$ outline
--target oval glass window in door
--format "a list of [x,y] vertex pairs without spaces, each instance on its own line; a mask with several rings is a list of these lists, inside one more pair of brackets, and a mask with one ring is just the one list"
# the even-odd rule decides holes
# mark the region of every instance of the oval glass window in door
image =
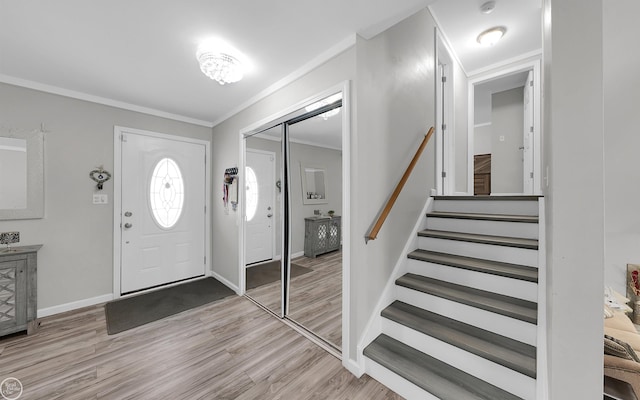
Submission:
[[163,228],[168,229],[174,226],[178,221],[182,212],[184,201],[184,181],[180,169],[175,161],[170,158],[164,158],[156,164],[150,180],[150,205],[153,217],[157,224]]
[[251,221],[254,217],[256,213],[258,204],[258,197],[259,193],[257,177],[254,171],[251,167],[247,166],[246,169],[246,215],[247,221]]

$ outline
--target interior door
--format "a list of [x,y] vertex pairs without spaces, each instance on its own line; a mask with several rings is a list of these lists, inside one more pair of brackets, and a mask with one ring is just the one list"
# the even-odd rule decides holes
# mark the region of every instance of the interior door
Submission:
[[206,262],[205,255],[205,178],[206,150],[204,145],[166,138],[129,133],[122,135],[122,156],[121,285],[121,293],[123,294],[204,275]]
[[275,153],[251,149],[246,150],[246,170],[245,179],[247,208],[246,213],[246,265],[273,259],[274,255],[274,223],[275,208],[274,189],[276,181],[275,176]]
[[524,104],[523,161],[523,192],[526,194],[532,194],[534,191],[534,132],[534,96],[533,75],[533,71],[529,71],[524,88],[523,100]]

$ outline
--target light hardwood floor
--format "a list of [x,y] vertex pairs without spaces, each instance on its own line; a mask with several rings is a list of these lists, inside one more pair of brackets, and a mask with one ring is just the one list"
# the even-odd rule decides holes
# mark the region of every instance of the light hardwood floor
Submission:
[[[313,258],[299,257],[291,261],[301,266],[311,268],[311,272],[292,278],[290,285],[290,301],[288,317],[320,337],[329,342],[339,349],[342,345],[342,251],[336,251]],[[281,280],[246,291],[247,295],[276,314],[280,314],[281,290]]]
[[41,330],[32,336],[20,336],[0,339],[0,381],[10,376],[23,382],[24,392],[20,400],[45,399],[49,400],[128,399],[284,399],[304,400],[309,399],[401,399],[397,395],[367,376],[357,379],[341,366],[341,362],[243,297],[232,297],[115,335],[107,336],[103,305],[42,319]]

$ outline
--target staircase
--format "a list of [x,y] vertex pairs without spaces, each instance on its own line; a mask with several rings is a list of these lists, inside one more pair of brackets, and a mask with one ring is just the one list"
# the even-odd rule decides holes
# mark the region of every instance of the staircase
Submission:
[[379,334],[364,350],[366,372],[404,397],[411,399],[467,400],[536,399],[537,386],[538,278],[539,196],[462,197],[441,196],[434,198],[422,230],[418,231],[417,248],[407,255],[407,261],[399,278],[395,280],[393,301],[380,312]]

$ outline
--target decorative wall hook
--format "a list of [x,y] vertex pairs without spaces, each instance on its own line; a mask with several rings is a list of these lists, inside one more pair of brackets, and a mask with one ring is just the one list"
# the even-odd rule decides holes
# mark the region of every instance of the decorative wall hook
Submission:
[[100,167],[92,171],[91,171],[89,175],[91,179],[97,182],[97,189],[102,191],[103,187],[103,183],[107,181],[111,178],[111,174],[108,171],[104,170],[102,166],[100,166]]

